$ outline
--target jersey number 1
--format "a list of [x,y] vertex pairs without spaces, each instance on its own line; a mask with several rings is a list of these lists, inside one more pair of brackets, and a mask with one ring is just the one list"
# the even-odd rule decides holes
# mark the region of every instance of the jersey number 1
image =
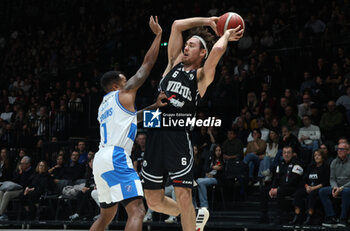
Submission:
[[101,126],[103,127],[104,133],[104,144],[108,143],[107,142],[107,132],[106,123],[103,123]]

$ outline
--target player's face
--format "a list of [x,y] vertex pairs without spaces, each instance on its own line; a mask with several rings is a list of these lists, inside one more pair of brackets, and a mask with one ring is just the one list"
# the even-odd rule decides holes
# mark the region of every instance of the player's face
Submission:
[[202,59],[205,54],[205,51],[203,56],[203,54],[201,54],[200,41],[196,38],[190,38],[185,44],[184,50],[183,63],[188,65],[194,63],[195,63]]

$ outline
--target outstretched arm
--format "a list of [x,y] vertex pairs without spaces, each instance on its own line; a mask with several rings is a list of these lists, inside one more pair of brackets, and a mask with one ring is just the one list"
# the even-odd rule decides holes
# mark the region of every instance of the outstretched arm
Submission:
[[215,32],[217,35],[216,22],[219,19],[216,17],[205,18],[203,17],[197,17],[193,18],[189,18],[185,19],[175,20],[172,26],[171,32],[168,44],[168,64],[166,69],[163,74],[164,77],[177,63],[179,63],[183,54],[182,52],[183,42],[182,32],[195,27],[204,26],[210,26]]
[[216,67],[218,63],[222,56],[225,52],[229,41],[238,41],[243,35],[243,33],[244,29],[240,29],[240,25],[239,27],[233,29],[227,30],[223,36],[215,43],[207,59],[204,64],[203,68],[198,69],[198,87],[201,98],[205,94],[207,87],[211,84],[214,79],[215,75]]
[[156,36],[151,46],[145,56],[143,62],[141,66],[134,76],[129,79],[124,87],[120,92],[119,97],[120,102],[123,106],[125,108],[130,111],[135,111],[134,104],[135,100],[137,91],[139,87],[141,87],[149,75],[151,70],[156,62],[158,56],[161,38],[162,33],[162,29],[158,23],[158,19],[156,15],[155,21],[151,15],[149,25],[151,29]]
[[137,112],[137,123],[138,123],[142,122],[143,116],[143,111],[148,110],[153,110],[158,108],[163,107],[167,105],[167,102],[162,102],[162,100],[167,98],[164,92],[160,92],[160,93],[157,98],[157,101],[153,104]]
[[158,19],[156,15],[155,20],[154,20],[152,16],[150,18],[149,25],[151,29],[156,36],[151,46],[145,56],[143,62],[141,66],[134,76],[129,79],[126,84],[123,90],[128,91],[134,91],[136,92],[139,87],[143,84],[149,75],[153,67],[156,62],[159,52],[160,42],[161,41],[162,29],[158,23]]

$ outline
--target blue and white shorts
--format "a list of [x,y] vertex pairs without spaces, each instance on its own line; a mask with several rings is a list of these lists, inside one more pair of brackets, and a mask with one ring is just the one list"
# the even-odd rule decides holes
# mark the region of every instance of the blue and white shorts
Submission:
[[101,149],[96,153],[93,164],[93,172],[98,194],[99,202],[107,204],[119,202],[131,198],[143,196],[143,191],[141,183],[138,175],[133,168],[132,162],[128,154],[126,154],[123,148],[115,146],[116,147],[110,146],[112,147],[106,147]]

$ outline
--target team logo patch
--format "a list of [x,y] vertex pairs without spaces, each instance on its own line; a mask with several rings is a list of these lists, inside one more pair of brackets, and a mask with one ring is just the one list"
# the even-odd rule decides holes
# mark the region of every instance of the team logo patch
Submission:
[[146,128],[160,128],[161,126],[161,113],[158,108],[157,110],[145,110],[143,113],[143,127]]
[[147,166],[147,161],[145,159],[142,164],[144,168],[145,167]]
[[131,192],[132,190],[132,186],[131,185],[127,185],[126,187],[125,185],[125,188],[127,192]]

